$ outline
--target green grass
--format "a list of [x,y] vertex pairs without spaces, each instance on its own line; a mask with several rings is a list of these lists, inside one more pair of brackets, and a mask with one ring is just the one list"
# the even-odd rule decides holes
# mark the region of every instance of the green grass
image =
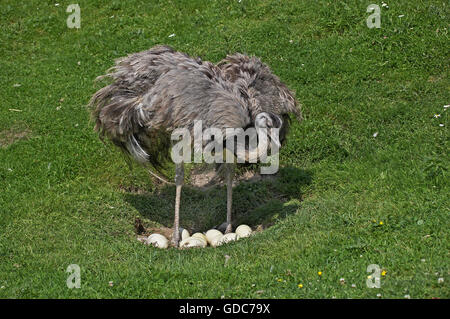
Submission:
[[[391,1],[388,8],[381,7],[381,29],[368,29],[366,7],[374,1],[230,1],[76,1],[81,6],[81,29],[69,29],[66,25],[68,1],[25,1],[1,1],[0,71],[0,298],[131,298],[224,297],[259,298],[375,298],[378,293],[383,298],[449,298],[449,188],[448,183],[449,117],[443,106],[450,103],[448,22],[450,11],[447,1]],[[134,219],[139,216],[146,226],[172,226],[174,187],[155,188],[144,169],[136,167],[130,172],[120,152],[99,142],[85,106],[97,88],[92,81],[112,65],[114,59],[158,44],[169,44],[176,49],[215,62],[237,51],[259,56],[297,93],[306,120],[293,126],[281,156],[282,168],[276,180],[237,186],[234,208],[239,219],[254,226],[260,223],[273,226],[251,238],[217,248],[184,251],[155,249],[136,242]],[[185,227],[203,229],[225,221],[225,188],[203,193],[186,187],[183,191],[181,221]],[[367,266],[375,263],[387,271],[378,290],[366,288]],[[67,265],[78,264],[81,268],[81,289],[66,288]],[[225,267],[225,254],[231,257]]]

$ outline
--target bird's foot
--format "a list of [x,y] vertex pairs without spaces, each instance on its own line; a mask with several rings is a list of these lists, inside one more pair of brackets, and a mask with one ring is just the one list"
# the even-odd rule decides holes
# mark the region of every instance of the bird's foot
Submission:
[[214,227],[216,229],[222,232],[223,233],[228,233],[232,232],[232,225],[231,223],[223,222],[223,223]]
[[175,247],[179,247],[180,237],[180,236],[179,232],[174,232],[172,237],[171,244]]
[[232,224],[230,223],[228,223],[225,230],[225,234],[231,233],[232,231]]
[[171,243],[172,245],[173,246],[178,248],[179,246],[179,239],[172,239]]

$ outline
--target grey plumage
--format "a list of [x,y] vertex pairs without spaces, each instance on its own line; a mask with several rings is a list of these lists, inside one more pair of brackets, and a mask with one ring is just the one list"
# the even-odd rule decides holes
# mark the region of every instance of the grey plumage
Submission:
[[248,95],[250,104],[249,108],[253,118],[260,112],[270,112],[279,115],[284,115],[291,113],[295,115],[300,122],[301,114],[299,106],[292,91],[290,91],[284,83],[282,83],[278,77],[274,75],[268,66],[255,57],[251,57],[238,53],[228,56],[218,64],[228,80],[235,82],[243,79],[248,89],[246,93]]
[[117,60],[115,66],[105,75],[97,79],[111,78],[113,82],[95,93],[89,103],[93,108],[92,114],[96,124],[95,128],[102,135],[110,139],[139,162],[150,162],[157,167],[167,158],[170,145],[170,132],[179,127],[185,127],[192,129],[194,120],[203,120],[203,127],[232,128],[247,128],[259,112],[269,112],[285,118],[284,127],[288,125],[287,116],[290,112],[301,120],[300,112],[293,94],[259,59],[239,54],[231,55],[216,65],[198,58],[194,59],[167,46],[157,46],[149,50],[133,54]]
[[[295,115],[297,119],[301,119],[300,109],[293,94],[268,67],[255,57],[249,57],[238,53],[227,57],[216,65],[174,50],[167,46],[157,46],[145,51],[133,54],[117,60],[115,66],[97,80],[108,78],[113,82],[95,93],[90,101],[95,127],[102,137],[106,137],[137,161],[142,163],[149,162],[157,169],[168,157],[170,149],[170,134],[177,128],[193,129],[195,120],[202,120],[203,128],[212,127],[224,130],[228,128],[245,128],[256,125],[258,121],[269,124],[273,127],[281,127],[280,141],[284,139],[289,123],[289,114]],[[178,212],[176,207],[176,230]],[[227,215],[231,219],[231,211]],[[231,196],[229,208],[231,210]],[[178,167],[181,175],[182,170]],[[179,194],[177,200],[179,205]]]
[[252,118],[254,119],[258,113],[265,112],[271,113],[282,117],[283,121],[280,131],[280,141],[283,142],[287,134],[290,122],[289,114],[293,114],[299,122],[302,120],[301,110],[293,92],[289,90],[285,84],[271,71],[269,67],[256,57],[251,57],[238,53],[233,55],[229,55],[223,60],[218,63],[224,74],[227,79],[232,82],[243,80],[247,88],[247,93],[249,100],[249,110]]

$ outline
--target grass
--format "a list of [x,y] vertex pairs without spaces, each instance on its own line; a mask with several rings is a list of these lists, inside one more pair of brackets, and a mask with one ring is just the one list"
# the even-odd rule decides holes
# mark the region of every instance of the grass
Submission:
[[[379,298],[405,298],[449,298],[449,189],[448,185],[449,115],[443,106],[450,103],[448,30],[449,6],[445,1],[394,1],[381,9],[381,29],[366,28],[367,7],[372,1],[169,1],[77,1],[81,8],[81,29],[68,29],[66,7],[72,2],[34,1],[21,2],[6,0],[1,2],[0,65],[0,298],[221,298]],[[297,93],[306,120],[293,126],[280,158],[283,166],[276,180],[236,186],[234,208],[239,219],[253,225],[262,223],[273,226],[254,237],[214,249],[181,251],[152,249],[137,242],[133,224],[137,216],[148,226],[171,226],[174,192],[173,186],[157,190],[142,167],[129,170],[120,153],[109,145],[104,146],[93,131],[85,105],[97,88],[92,81],[112,65],[114,59],[158,44],[169,44],[176,49],[215,62],[236,51],[259,56]],[[204,230],[225,220],[226,205],[224,188],[205,193],[184,188],[181,225]],[[366,288],[367,266],[375,263],[385,270],[380,289]],[[65,268],[72,263],[81,266],[81,289],[67,289]],[[231,256],[225,267],[225,255]]]

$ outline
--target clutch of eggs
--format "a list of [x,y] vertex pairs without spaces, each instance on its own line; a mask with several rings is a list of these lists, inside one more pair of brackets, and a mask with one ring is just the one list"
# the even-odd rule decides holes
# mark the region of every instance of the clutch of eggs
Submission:
[[180,248],[203,247],[207,245],[214,247],[220,246],[227,243],[251,236],[252,232],[251,228],[247,225],[244,224],[237,227],[234,233],[223,234],[223,233],[216,229],[212,229],[208,230],[205,234],[200,233],[196,233],[191,236],[180,243]]
[[[204,248],[209,244],[210,246],[215,247],[234,241],[251,236],[252,232],[251,228],[247,225],[243,224],[236,228],[235,232],[233,233],[224,234],[216,229],[212,229],[208,230],[205,234],[198,232],[190,236],[189,232],[185,229],[180,228],[181,241],[178,248],[192,248],[199,247]],[[164,249],[168,248],[169,244],[168,240],[165,236],[158,234],[152,234],[146,239],[145,244],[151,245],[155,247]]]

